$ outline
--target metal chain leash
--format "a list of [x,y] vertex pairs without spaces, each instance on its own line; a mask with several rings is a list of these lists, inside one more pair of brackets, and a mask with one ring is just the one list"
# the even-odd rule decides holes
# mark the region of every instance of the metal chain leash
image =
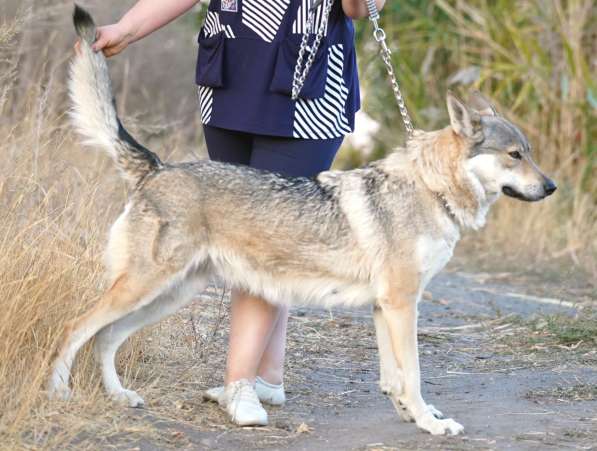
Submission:
[[[303,34],[293,76],[292,87],[292,92],[291,96],[293,100],[297,100],[299,94],[303,86],[321,42],[326,30],[327,25],[330,12],[333,4],[333,0],[323,0],[324,4],[322,19],[319,29],[318,29],[311,47],[308,46],[309,35],[312,33],[316,15],[316,10],[322,2],[322,0],[316,0],[309,9],[309,14],[306,29]],[[303,61],[305,52],[308,52],[309,54],[302,69]]]
[[395,75],[391,60],[391,52],[387,45],[385,31],[379,26],[378,21],[380,17],[376,5],[375,0],[366,0],[367,6],[369,13],[369,19],[372,23],[374,28],[373,34],[374,38],[379,44],[381,49],[380,51],[382,59],[386,67],[391,83],[393,92],[396,99],[403,122],[409,138],[412,137],[414,130],[413,124],[404,101],[404,99]]

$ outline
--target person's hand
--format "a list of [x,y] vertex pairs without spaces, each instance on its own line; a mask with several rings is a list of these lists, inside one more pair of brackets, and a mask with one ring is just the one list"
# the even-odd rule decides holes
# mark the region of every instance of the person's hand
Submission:
[[94,51],[102,51],[106,57],[110,57],[119,53],[127,47],[133,40],[133,33],[127,29],[119,22],[119,23],[109,25],[97,28],[97,32],[96,41],[92,47]]
[[[96,40],[92,47],[93,51],[102,51],[107,58],[113,56],[124,50],[133,40],[133,34],[119,23],[109,25],[100,27],[97,28]],[[80,42],[78,40],[75,44],[75,51],[79,51]]]

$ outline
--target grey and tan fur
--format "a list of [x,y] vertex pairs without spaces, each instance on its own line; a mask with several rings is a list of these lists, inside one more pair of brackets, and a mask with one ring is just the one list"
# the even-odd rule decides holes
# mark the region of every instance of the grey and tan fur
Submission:
[[94,308],[68,326],[54,365],[49,388],[52,394],[68,398],[70,370],[78,349],[93,336],[106,390],[113,397],[136,407],[144,403],[139,395],[122,387],[114,365],[115,352],[128,336],[145,326],[156,322],[190,302],[214,277],[278,304],[313,304],[329,306],[373,304],[381,365],[380,385],[396,406],[400,416],[432,434],[457,434],[464,429],[422,399],[417,346],[417,304],[427,283],[449,261],[462,229],[481,227],[490,206],[502,193],[525,200],[540,200],[555,191],[555,185],[532,162],[528,141],[518,128],[500,115],[478,94],[468,106],[449,93],[446,100],[452,125],[434,132],[416,131],[405,147],[365,167],[349,171],[325,171],[313,179],[286,177],[249,168],[207,161],[166,165],[153,153],[139,145],[122,127],[115,112],[105,58],[89,48],[95,36],[93,21],[85,11],[76,8],[75,23],[83,44],[71,67],[70,87],[74,124],[87,141],[108,151],[133,191],[124,210],[111,228],[106,254],[110,287]]

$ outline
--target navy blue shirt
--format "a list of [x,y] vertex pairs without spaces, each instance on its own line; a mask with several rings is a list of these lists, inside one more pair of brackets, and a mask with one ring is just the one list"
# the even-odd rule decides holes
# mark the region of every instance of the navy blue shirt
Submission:
[[[309,0],[211,0],[205,21],[198,36],[199,46],[196,75],[202,123],[209,125],[234,130],[266,135],[313,139],[326,139],[343,136],[354,129],[354,113],[359,109],[360,101],[352,21],[344,14],[339,0],[334,1],[325,33],[297,102],[291,99],[293,73],[303,33],[307,23]],[[323,13],[323,2],[316,11],[315,30],[319,29]]]

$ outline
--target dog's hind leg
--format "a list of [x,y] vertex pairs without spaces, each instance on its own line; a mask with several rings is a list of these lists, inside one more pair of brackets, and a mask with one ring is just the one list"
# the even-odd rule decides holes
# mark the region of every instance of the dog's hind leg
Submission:
[[144,401],[136,392],[126,389],[122,386],[115,367],[115,356],[118,349],[127,338],[145,326],[156,323],[165,317],[172,314],[189,303],[195,295],[203,291],[208,281],[207,276],[194,276],[186,278],[181,282],[172,286],[160,294],[151,303],[103,328],[96,336],[95,346],[96,356],[101,365],[103,382],[105,390],[112,399],[125,403],[132,407],[138,407],[143,405]]
[[131,271],[118,277],[111,287],[91,310],[79,318],[68,324],[65,330],[64,338],[53,365],[53,370],[48,388],[50,396],[66,399],[70,396],[69,380],[71,368],[75,357],[79,349],[100,330],[105,327],[148,303],[160,292],[162,287],[168,283],[169,275],[162,274],[152,271],[145,272],[142,276],[138,271]]

